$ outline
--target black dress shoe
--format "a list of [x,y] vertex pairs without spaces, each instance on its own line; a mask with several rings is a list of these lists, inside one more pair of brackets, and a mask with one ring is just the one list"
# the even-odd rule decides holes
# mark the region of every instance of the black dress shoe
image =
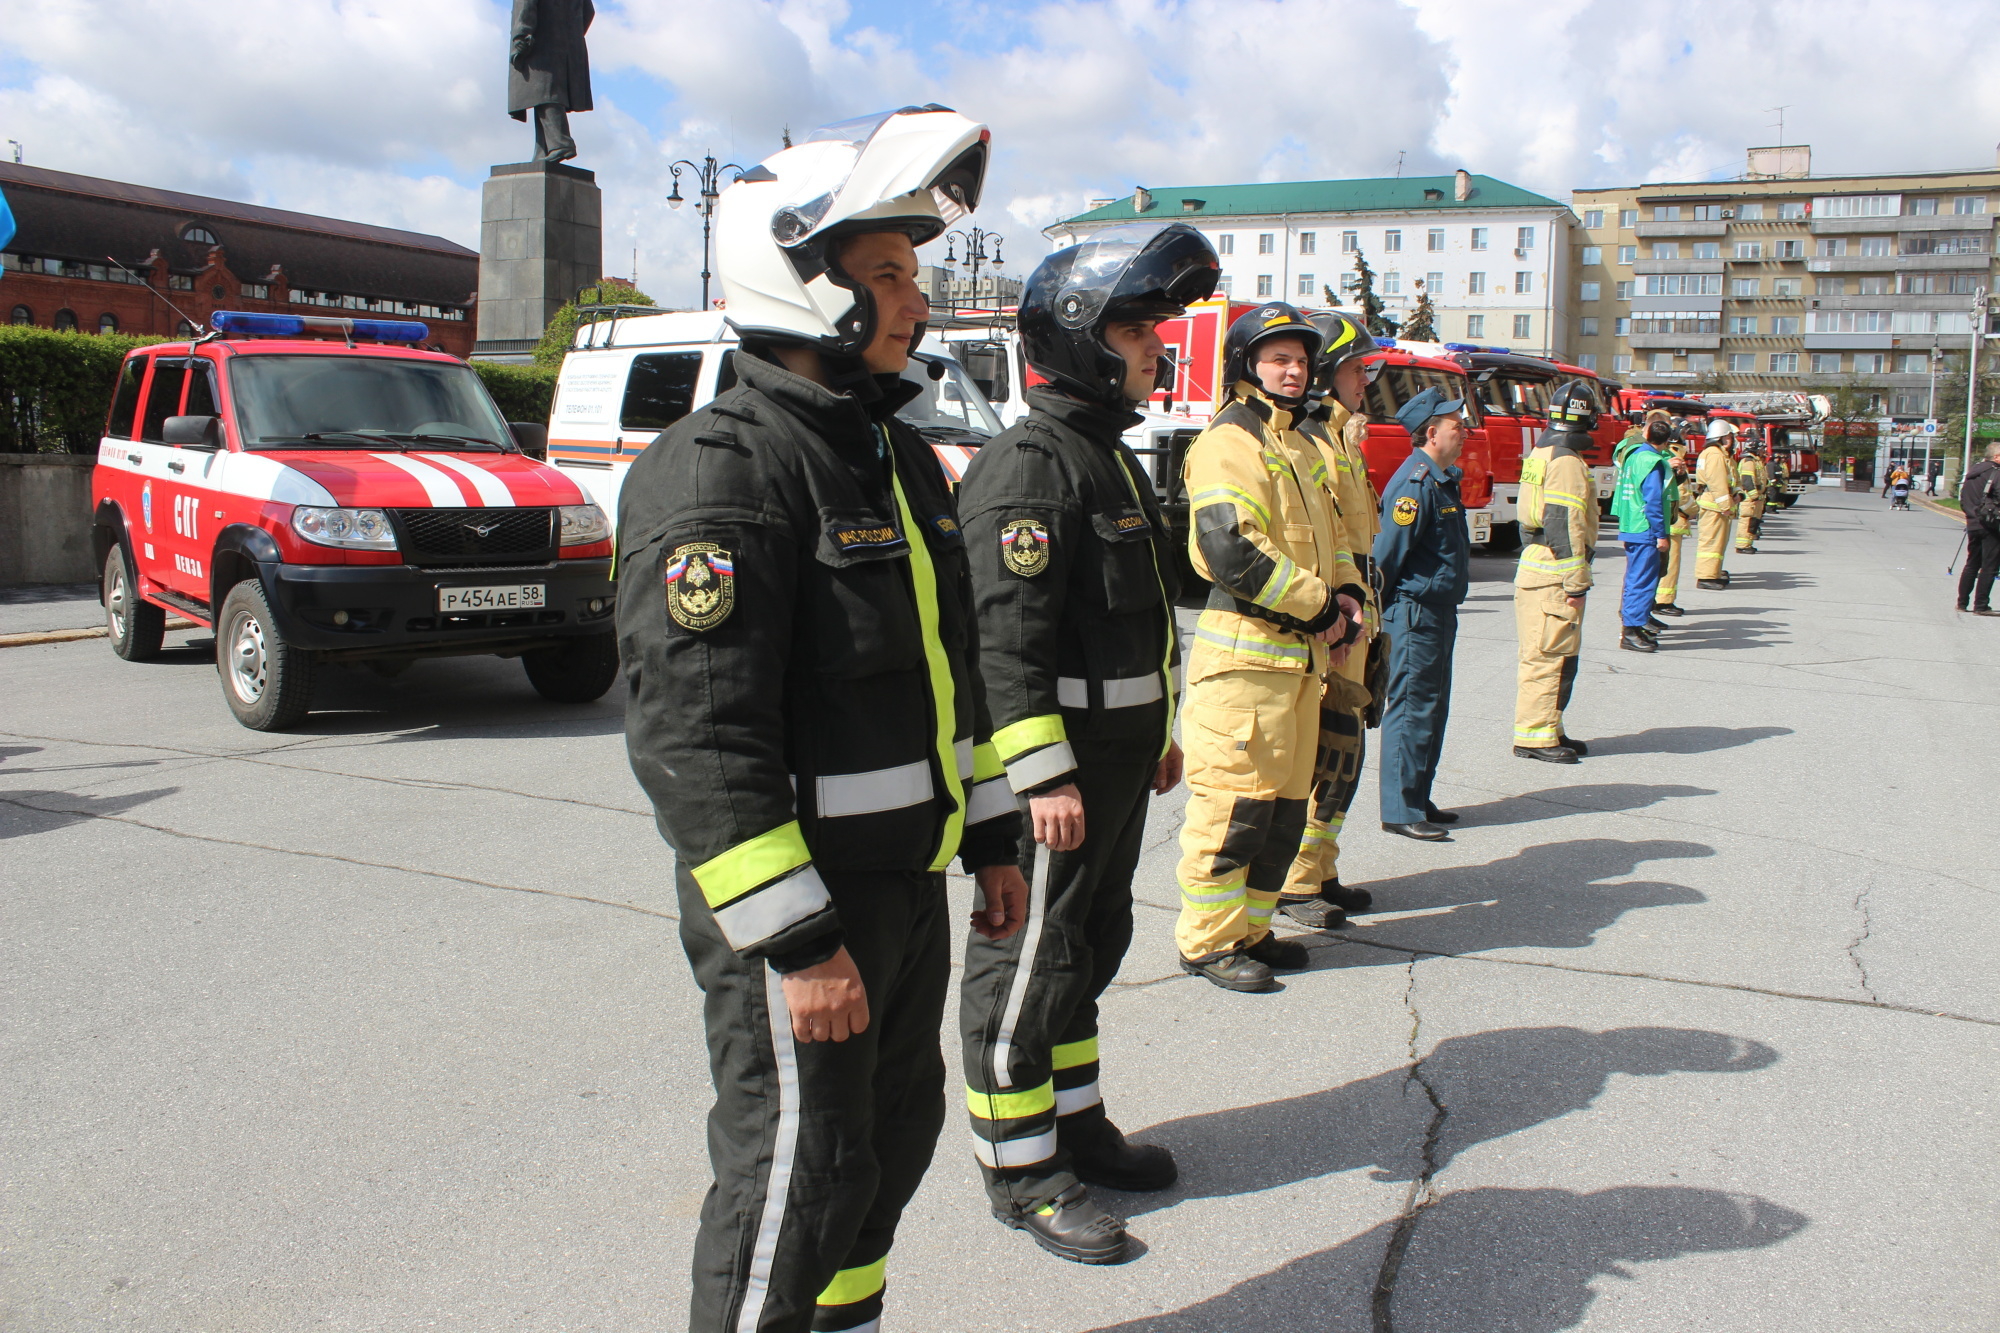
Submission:
[[1458,822],[1460,816],[1454,811],[1443,811],[1433,807],[1428,810],[1426,817],[1429,822],[1444,825]]
[[1073,1172],[1087,1184],[1127,1192],[1153,1192],[1168,1188],[1177,1180],[1177,1168],[1171,1153],[1162,1146],[1131,1144],[1114,1124],[1100,1114],[1061,1117],[1057,1120],[1059,1144],[1069,1153]]
[[1269,991],[1275,988],[1275,979],[1269,967],[1241,953],[1218,956],[1203,963],[1181,957],[1181,966],[1187,973],[1203,977],[1219,987],[1229,990],[1248,993]]
[[1397,823],[1383,822],[1381,827],[1386,831],[1419,840],[1430,841],[1446,840],[1447,830],[1426,820],[1407,823]]
[[1337,878],[1322,882],[1320,896],[1350,914],[1367,912],[1372,905],[1372,895],[1368,890],[1343,886]]
[[1728,586],[1727,581],[1714,579],[1697,579],[1697,587],[1704,590],[1726,590]]
[[1573,751],[1579,757],[1587,756],[1589,752],[1587,744],[1564,735],[1559,737],[1558,745]]
[[1280,897],[1277,909],[1289,919],[1308,928],[1318,930],[1338,929],[1348,924],[1342,907],[1324,896],[1323,890],[1321,894],[1305,897]]
[[1304,970],[1310,966],[1310,950],[1300,941],[1279,938],[1274,934],[1267,934],[1263,939],[1241,951],[1243,955],[1273,970]]
[[1518,757],[1552,763],[1571,764],[1578,762],[1577,752],[1569,747],[1559,745],[1548,747],[1513,747],[1513,754]]
[[1673,603],[1656,603],[1652,610],[1653,616],[1666,616],[1676,618],[1686,615],[1684,609]]
[[1619,648],[1644,653],[1653,653],[1658,651],[1657,642],[1639,629],[1627,627],[1620,632]]
[[1041,1248],[1071,1261],[1096,1265],[1117,1263],[1126,1255],[1126,1236],[1123,1222],[1090,1200],[1086,1188],[1078,1183],[1045,1205],[1021,1217],[995,1213],[1006,1226],[1027,1231]]

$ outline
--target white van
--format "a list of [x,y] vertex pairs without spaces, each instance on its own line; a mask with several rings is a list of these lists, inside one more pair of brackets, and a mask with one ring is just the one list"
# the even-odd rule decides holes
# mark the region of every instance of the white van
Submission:
[[[602,309],[578,330],[560,371],[549,424],[548,461],[571,477],[605,513],[616,515],[618,493],[631,463],[660,432],[731,386],[735,379],[726,354],[740,344],[720,312],[654,312],[644,306]],[[949,349],[934,333],[928,335],[903,375],[924,390],[897,414],[918,428],[930,442],[954,485],[981,443],[1002,430],[1001,421]]]

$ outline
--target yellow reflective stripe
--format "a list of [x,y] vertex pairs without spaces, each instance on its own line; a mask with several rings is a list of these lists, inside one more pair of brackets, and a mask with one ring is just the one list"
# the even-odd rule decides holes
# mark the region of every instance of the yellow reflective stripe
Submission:
[[1255,604],[1275,610],[1282,602],[1286,594],[1301,575],[1299,568],[1292,560],[1281,555],[1265,585],[1251,599]]
[[985,1120],[1016,1119],[1054,1110],[1055,1096],[1052,1080],[1036,1088],[1023,1091],[1006,1093],[985,1093],[967,1087],[967,1105],[972,1116]]
[[1241,881],[1234,884],[1203,890],[1194,889],[1184,884],[1179,886],[1181,895],[1184,901],[1198,910],[1216,910],[1246,901],[1247,892],[1245,886]]
[[1303,662],[1309,658],[1309,651],[1303,643],[1290,643],[1223,628],[1209,622],[1206,614],[1197,623],[1195,638],[1243,654],[1261,657],[1274,661]]
[[792,821],[739,844],[693,869],[692,873],[711,908],[717,908],[810,862],[811,856],[797,821]]
[[1247,492],[1235,486],[1223,485],[1200,492],[1191,497],[1191,510],[1198,509],[1208,502],[1226,500],[1242,506],[1266,529],[1271,525],[1270,512]]
[[887,1255],[868,1265],[839,1271],[815,1302],[822,1306],[851,1305],[881,1292],[885,1286]]
[[1582,508],[1585,498],[1579,494],[1545,489],[1542,495],[1545,501],[1556,503],[1564,507],[1573,508]]
[[[973,781],[979,782],[1002,776],[1005,772],[1004,765],[1000,758],[995,744],[990,741],[974,747],[974,764]],[[1055,719],[1060,723],[1060,718]]]
[[927,545],[911,512],[900,478],[896,474],[887,429],[878,426],[891,461],[892,484],[904,533],[910,534],[911,570],[926,661],[930,672],[936,728],[935,750],[953,808],[946,820],[937,854],[929,868],[933,871],[943,870],[958,850],[963,830],[965,799],[956,756],[955,681],[943,647],[939,623],[937,578]]
[[991,743],[997,757],[1010,761],[1028,750],[1066,740],[1066,729],[1061,715],[1045,715],[1016,722],[995,732]]
[[1522,557],[1519,568],[1536,572],[1559,573],[1571,571],[1582,567],[1584,562],[1581,556],[1561,560],[1543,561]]
[[1098,1037],[1093,1036],[1076,1042],[1056,1045],[1052,1049],[1052,1069],[1058,1071],[1099,1061]]

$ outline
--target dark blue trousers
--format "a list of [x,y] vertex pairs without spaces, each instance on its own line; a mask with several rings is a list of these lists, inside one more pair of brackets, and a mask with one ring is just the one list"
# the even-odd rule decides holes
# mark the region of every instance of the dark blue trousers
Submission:
[[1397,600],[1383,613],[1383,625],[1391,637],[1389,680],[1382,724],[1380,768],[1381,820],[1385,823],[1412,823],[1427,819],[1432,808],[1431,789],[1441,756],[1448,715],[1458,614],[1456,607]]
[[1636,540],[1621,534],[1627,562],[1621,602],[1621,622],[1626,629],[1647,625],[1664,568],[1665,553],[1658,549],[1655,539],[1643,538]]

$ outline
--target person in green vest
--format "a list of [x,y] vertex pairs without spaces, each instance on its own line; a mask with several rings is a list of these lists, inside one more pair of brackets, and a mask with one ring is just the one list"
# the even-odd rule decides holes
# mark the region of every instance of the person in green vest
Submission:
[[1649,413],[1643,428],[1629,431],[1616,448],[1618,478],[1612,501],[1612,515],[1617,519],[1627,561],[1621,604],[1621,648],[1648,653],[1657,651],[1657,638],[1665,623],[1651,615],[1669,542],[1668,517],[1671,512],[1667,491],[1672,482],[1672,469],[1662,449],[1672,434],[1665,412]]

